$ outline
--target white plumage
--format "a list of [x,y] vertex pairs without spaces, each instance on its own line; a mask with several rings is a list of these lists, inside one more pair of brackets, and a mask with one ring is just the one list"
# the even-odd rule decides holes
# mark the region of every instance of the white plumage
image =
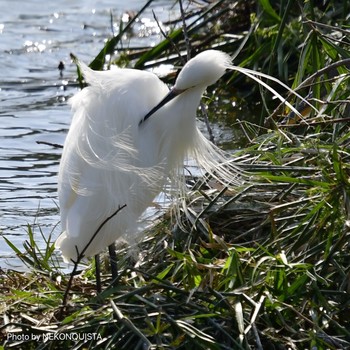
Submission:
[[207,86],[216,82],[230,65],[230,57],[222,51],[209,50],[199,54],[185,65],[178,77],[173,89],[179,95],[165,104],[142,122],[147,113],[161,101],[170,91],[167,87],[154,73],[130,69],[117,69],[101,72],[93,71],[81,63],[82,72],[89,86],[76,94],[70,101],[74,115],[65,143],[59,170],[58,188],[61,217],[62,233],[56,241],[56,247],[60,248],[65,261],[77,261],[77,252],[81,252],[102,222],[120,206],[127,204],[116,216],[105,224],[85,253],[87,257],[97,254],[121,237],[132,240],[137,230],[137,221],[169,179],[181,190],[184,159],[191,156],[206,172],[219,174],[229,181],[235,177],[236,168],[221,165],[225,160],[221,154],[220,150],[209,142],[196,127],[196,113],[201,97]]

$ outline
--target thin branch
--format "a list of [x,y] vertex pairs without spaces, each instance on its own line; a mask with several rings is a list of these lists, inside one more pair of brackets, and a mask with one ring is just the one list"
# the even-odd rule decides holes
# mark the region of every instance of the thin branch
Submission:
[[103,226],[115,216],[124,208],[126,207],[126,204],[119,206],[118,205],[118,209],[104,220],[97,229],[89,241],[81,252],[78,251],[78,247],[76,245],[77,258],[75,262],[72,258],[71,261],[73,262],[74,266],[69,279],[65,293],[63,299],[62,305],[65,307],[67,303],[68,297],[69,292],[71,288],[73,279],[76,273],[79,264],[84,257],[84,254],[103,227]]
[[[293,91],[297,91],[303,88],[305,88],[311,86],[317,78],[338,67],[350,65],[350,58],[348,58],[333,63],[317,71],[298,85]],[[277,107],[267,119],[268,121],[272,120],[276,116],[278,112],[285,103],[286,102],[281,102]],[[288,93],[285,99],[287,101],[292,94],[292,92],[288,92]]]
[[209,136],[209,140],[214,144],[215,144],[215,140],[213,132],[211,127],[209,121],[207,110],[205,105],[201,100],[200,104],[201,112],[204,118],[204,121],[206,125]]
[[315,27],[319,27],[327,29],[334,31],[334,30],[342,33],[346,35],[349,35],[350,33],[350,31],[342,28],[339,26],[335,26],[327,25],[327,24],[314,21],[310,20],[305,20],[304,19],[303,24],[309,24]]
[[280,128],[287,128],[305,125],[311,126],[322,125],[332,124],[337,123],[341,123],[348,122],[350,121],[350,117],[345,117],[347,118],[342,118],[332,119],[321,121],[315,121],[308,124],[302,121],[300,123],[296,124],[295,123],[291,124],[287,124],[279,125]]
[[55,148],[63,148],[63,145],[58,144],[44,141],[36,141],[37,144],[42,144],[54,147]]
[[350,65],[350,58],[348,58],[333,63],[317,71],[309,77],[306,79],[298,86],[294,89],[296,91],[304,87],[315,80],[317,78],[323,75],[327,72],[332,70],[340,66],[346,65]]
[[185,13],[183,7],[182,0],[179,0],[180,9],[182,22],[183,33],[187,51],[187,61],[191,59],[191,46],[190,41],[188,35],[186,22],[185,17]]
[[178,55],[178,56],[181,61],[183,65],[187,62],[186,61],[182,56],[180,51],[175,43],[172,39],[172,38],[167,35],[164,31],[160,24],[158,19],[154,11],[152,9],[153,16],[161,33],[166,40],[168,40]]

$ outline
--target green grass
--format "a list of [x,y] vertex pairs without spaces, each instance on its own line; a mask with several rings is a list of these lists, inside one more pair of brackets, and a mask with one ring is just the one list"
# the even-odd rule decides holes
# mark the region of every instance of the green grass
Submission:
[[[74,278],[67,306],[61,306],[70,275],[62,273],[53,251],[53,243],[50,237],[46,239],[46,249],[38,249],[35,236],[42,236],[41,231],[35,233],[28,225],[28,239],[22,250],[7,241],[14,251],[32,270],[26,274],[13,271],[2,271],[0,278],[0,312],[3,318],[0,334],[6,348],[31,349],[282,349],[346,349],[350,347],[350,315],[349,178],[350,150],[349,109],[349,31],[345,18],[349,11],[347,2],[331,1],[324,7],[316,1],[241,1],[234,10],[231,1],[220,1],[202,8],[199,14],[189,14],[187,33],[192,44],[192,52],[214,46],[236,55],[235,62],[277,77],[306,97],[318,109],[319,113],[305,109],[298,99],[283,92],[290,102],[303,112],[303,119],[297,117],[284,106],[279,106],[264,89],[237,73],[228,74],[219,85],[208,91],[207,107],[210,115],[223,115],[239,136],[239,149],[235,154],[235,159],[247,173],[247,182],[240,188],[209,190],[205,184],[194,186],[189,195],[187,211],[182,212],[180,225],[174,225],[168,214],[146,234],[138,248],[119,250],[120,282],[111,288],[107,269],[103,276],[103,291],[100,296],[95,293],[94,267],[80,270]],[[181,51],[187,51],[186,42],[178,20],[166,39],[154,48],[122,53],[115,61],[141,68],[148,67],[175,52],[173,44]],[[257,119],[238,118],[239,110],[226,108],[233,99],[241,106],[253,106]],[[105,46],[110,50],[119,49],[119,39]],[[17,342],[8,339],[12,334],[23,335]],[[45,337],[45,342],[31,339],[33,335]]]

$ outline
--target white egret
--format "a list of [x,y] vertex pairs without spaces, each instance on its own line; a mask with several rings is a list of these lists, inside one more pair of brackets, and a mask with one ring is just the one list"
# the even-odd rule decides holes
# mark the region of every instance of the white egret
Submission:
[[59,170],[58,190],[61,215],[62,234],[58,237],[56,244],[66,261],[77,261],[79,254],[83,251],[102,222],[116,211],[119,206],[127,206],[102,226],[100,231],[84,252],[84,256],[89,257],[97,254],[120,238],[132,241],[137,231],[137,222],[144,211],[151,205],[153,200],[163,189],[168,178],[181,190],[183,183],[184,161],[185,157],[191,157],[207,172],[213,174],[227,182],[234,182],[237,177],[237,169],[226,160],[219,149],[207,140],[196,126],[196,111],[206,87],[216,82],[231,64],[230,56],[220,51],[209,50],[199,54],[184,65],[171,91],[154,73],[131,69],[116,69],[101,72],[92,70],[80,62],[83,75],[89,86],[77,93],[70,101],[74,115],[65,143]]

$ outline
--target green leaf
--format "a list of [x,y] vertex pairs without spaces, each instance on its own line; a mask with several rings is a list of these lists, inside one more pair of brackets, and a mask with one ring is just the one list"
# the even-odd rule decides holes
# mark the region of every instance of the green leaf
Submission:
[[105,59],[106,55],[112,55],[114,52],[115,48],[122,38],[124,34],[132,25],[139,17],[142,12],[153,2],[153,0],[149,0],[141,9],[136,15],[131,18],[131,19],[123,29],[114,37],[108,40],[104,47],[90,64],[89,66],[91,69],[98,70],[102,70],[105,63]]
[[269,0],[261,0],[259,1],[265,12],[273,18],[278,22],[282,21],[281,20],[280,16],[278,16],[278,15],[272,7]]
[[288,288],[287,292],[288,296],[292,296],[293,295],[297,292],[299,291],[300,292],[305,290],[306,288],[305,283],[309,280],[309,276],[305,273],[307,272],[302,272],[302,273]]
[[339,55],[343,58],[349,58],[350,56],[350,55],[349,51],[345,50],[341,47],[337,45],[336,45],[329,40],[323,37],[320,37],[319,39],[322,44],[324,50],[329,57],[333,60],[337,60]]
[[267,179],[275,182],[294,183],[303,184],[316,187],[319,186],[326,189],[328,189],[332,186],[328,183],[324,182],[305,178],[295,178],[287,176],[270,175],[271,174],[266,174],[261,174],[261,176]]
[[172,268],[173,268],[174,264],[171,264],[167,267],[156,276],[158,278],[153,281],[153,282],[157,283],[159,280],[163,280]]
[[3,237],[5,241],[9,246],[15,253],[19,258],[22,261],[28,266],[33,266],[35,261],[29,258],[23,253],[9,240],[4,236]]

